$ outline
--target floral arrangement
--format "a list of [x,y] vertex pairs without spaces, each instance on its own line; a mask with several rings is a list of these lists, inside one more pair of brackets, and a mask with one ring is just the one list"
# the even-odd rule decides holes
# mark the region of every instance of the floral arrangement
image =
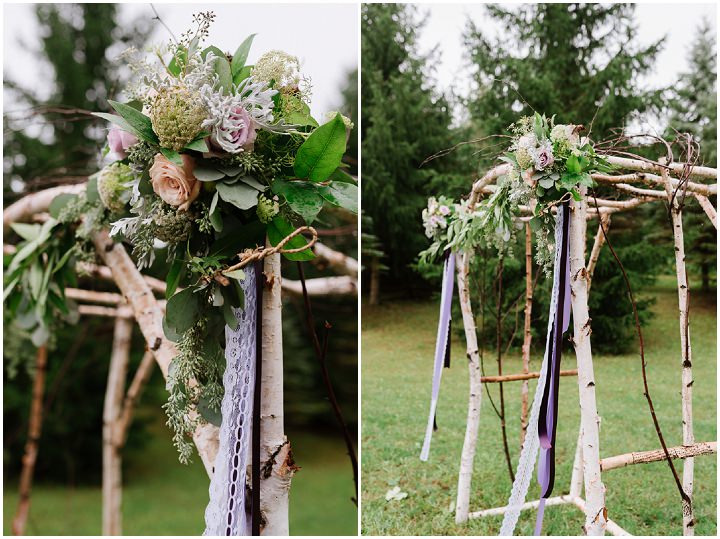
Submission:
[[589,141],[580,137],[581,126],[569,124],[555,124],[553,119],[537,113],[530,117],[524,117],[509,127],[512,141],[508,150],[500,159],[509,165],[509,171],[498,178],[495,191],[470,211],[466,202],[455,204],[447,198],[430,198],[422,215],[426,234],[434,243],[420,254],[420,263],[433,262],[445,249],[460,249],[471,250],[482,243],[494,245],[501,253],[512,245],[514,235],[520,224],[517,219],[520,204],[532,207],[533,215],[530,224],[536,235],[536,260],[547,272],[552,262],[554,220],[551,209],[572,199],[581,200],[581,187],[593,187],[595,183],[591,175],[594,171],[608,172],[612,169],[605,159],[598,155]]
[[[117,114],[95,113],[111,123],[105,153],[115,160],[90,178],[86,192],[79,195],[62,195],[52,204],[50,221],[35,231],[20,225],[19,231],[29,240],[34,254],[42,258],[42,250],[58,245],[51,254],[57,268],[49,273],[63,277],[63,282],[40,281],[48,286],[47,299],[67,309],[62,286],[72,279],[63,271],[68,260],[90,255],[89,242],[92,232],[109,225],[111,237],[131,244],[139,268],[151,267],[160,249],[165,251],[170,268],[167,275],[167,304],[164,325],[166,336],[177,344],[178,354],[171,364],[167,386],[171,394],[165,407],[181,460],[188,461],[193,448],[187,436],[197,427],[187,412],[197,407],[203,421],[219,422],[224,364],[224,326],[238,327],[232,308],[244,305],[240,283],[245,277],[237,258],[263,248],[267,239],[274,247],[282,241],[288,259],[302,261],[315,257],[298,229],[313,223],[325,206],[339,206],[357,213],[357,184],[343,169],[342,159],[352,123],[337,112],[321,125],[310,115],[310,80],[301,74],[298,58],[277,50],[261,55],[253,66],[247,62],[254,35],[248,36],[231,56],[213,46],[203,46],[215,14],[205,11],[194,16],[194,29],[182,35],[179,41],[154,49],[152,61],[133,49],[123,54],[134,76],[126,89],[128,102],[108,101]],[[46,299],[39,308],[28,282],[28,256],[12,265],[22,308],[42,311],[40,326],[48,326],[54,314]],[[64,224],[75,227],[75,246],[69,250]],[[53,226],[62,237],[50,244]]]

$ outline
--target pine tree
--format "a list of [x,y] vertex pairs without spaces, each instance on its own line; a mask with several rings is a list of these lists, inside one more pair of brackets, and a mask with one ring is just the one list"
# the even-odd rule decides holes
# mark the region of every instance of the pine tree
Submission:
[[451,145],[451,135],[448,129],[451,122],[451,113],[446,99],[432,89],[430,66],[432,55],[420,55],[417,43],[417,33],[423,24],[415,7],[401,4],[363,4],[362,9],[362,197],[364,209],[373,220],[375,232],[389,255],[389,277],[407,286],[412,276],[409,266],[420,251],[428,245],[420,223],[421,211],[433,191],[431,182],[434,175],[451,168],[451,159],[436,160],[420,168],[426,158]]
[[4,179],[5,203],[12,202],[13,193],[9,192],[9,181],[15,180],[16,185],[24,185],[25,190],[37,190],[74,176],[84,176],[93,171],[106,131],[90,127],[104,125],[103,121],[89,115],[93,111],[110,111],[106,99],[116,97],[122,85],[123,73],[112,59],[128,47],[142,45],[149,34],[151,17],[140,18],[122,27],[117,24],[117,4],[36,4],[35,12],[42,36],[42,49],[37,53],[43,61],[44,72],[37,75],[42,84],[51,88],[49,97],[42,99],[34,87],[25,88],[10,80],[4,80],[5,89],[14,98],[13,110],[22,112],[6,114],[4,118],[5,137],[4,141],[5,169]]
[[[699,26],[688,56],[690,67],[688,72],[681,74],[679,84],[674,87],[674,95],[670,103],[671,115],[667,137],[672,138],[675,132],[690,133],[700,142],[700,159],[703,164],[710,166],[717,166],[717,93],[716,82],[717,76],[715,31],[708,21],[703,21]],[[697,202],[688,198],[684,208],[684,229],[687,257],[691,269],[699,271],[703,290],[709,290],[711,277],[717,262],[716,231]],[[716,206],[716,196],[711,201]]]
[[507,126],[520,116],[530,114],[535,110],[549,116],[555,114],[558,122],[591,125],[594,140],[600,140],[609,134],[610,128],[623,127],[633,115],[647,111],[660,103],[660,92],[642,90],[636,80],[650,70],[661,47],[662,40],[645,47],[635,46],[634,6],[627,4],[565,4],[539,3],[507,8],[496,5],[487,5],[488,14],[506,29],[499,39],[492,40],[485,36],[481,28],[470,22],[465,30],[465,40],[471,62],[476,67],[475,80],[478,90],[469,103],[472,120],[494,134],[504,133]]

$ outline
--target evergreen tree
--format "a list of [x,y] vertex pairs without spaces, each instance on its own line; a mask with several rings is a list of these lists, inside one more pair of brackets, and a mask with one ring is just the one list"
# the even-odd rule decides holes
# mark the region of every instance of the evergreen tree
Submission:
[[451,115],[447,100],[432,89],[430,66],[433,55],[420,55],[417,43],[417,33],[423,24],[415,7],[401,4],[363,4],[362,9],[362,173],[362,204],[374,224],[374,230],[388,255],[389,277],[407,287],[412,280],[409,266],[427,243],[420,222],[421,210],[426,205],[428,196],[434,193],[431,183],[434,176],[452,168],[452,159],[435,160],[420,168],[426,158],[451,145]]
[[9,96],[13,104],[12,110],[20,113],[7,113],[4,118],[4,180],[5,204],[12,202],[14,197],[8,186],[15,179],[15,192],[20,184],[27,190],[37,190],[69,177],[82,176],[92,173],[106,132],[102,129],[92,129],[93,125],[104,125],[103,121],[88,114],[93,111],[110,111],[106,99],[115,97],[122,85],[123,73],[112,59],[129,47],[142,45],[149,34],[151,17],[140,18],[121,27],[117,21],[118,6],[114,4],[36,4],[35,13],[40,29],[42,49],[36,52],[43,62],[43,72],[37,78],[52,89],[46,99],[33,87],[24,88],[11,80],[4,80],[6,104]]
[[594,140],[603,140],[611,128],[623,127],[634,114],[645,112],[660,104],[660,92],[643,90],[638,85],[638,78],[650,70],[661,47],[662,40],[645,47],[635,45],[634,5],[626,4],[565,4],[539,3],[507,8],[497,5],[487,5],[487,12],[506,30],[499,38],[491,40],[471,21],[464,32],[471,63],[475,68],[476,95],[468,102],[473,123],[481,125],[491,134],[504,133],[507,126],[521,116],[531,114],[533,110],[550,115],[556,114],[557,122],[591,125]]
[[[703,164],[713,167],[717,166],[717,92],[716,83],[717,75],[715,30],[708,21],[703,21],[698,28],[696,37],[691,46],[688,57],[690,65],[689,71],[681,74],[678,85],[674,86],[674,94],[670,102],[671,114],[667,138],[672,139],[675,132],[691,133],[700,144],[700,159]],[[684,210],[684,230],[687,258],[691,268],[699,272],[703,291],[709,290],[712,274],[717,262],[716,231],[699,204],[691,198],[687,198]],[[668,217],[664,214],[664,224],[667,224]],[[672,244],[672,239],[668,236],[668,245]],[[716,196],[711,201],[716,206]]]

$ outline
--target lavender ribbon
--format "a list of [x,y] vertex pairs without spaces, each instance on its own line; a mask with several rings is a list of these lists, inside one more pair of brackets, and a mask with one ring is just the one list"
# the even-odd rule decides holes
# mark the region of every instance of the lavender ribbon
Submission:
[[421,461],[428,461],[430,446],[435,423],[435,418],[443,367],[446,362],[450,336],[451,309],[454,283],[455,263],[455,254],[448,251],[444,264],[439,322],[436,343],[430,410],[428,420],[425,437],[420,456]]
[[559,294],[556,311],[552,314],[553,322],[546,341],[546,353],[549,360],[546,367],[546,383],[542,400],[538,422],[538,433],[540,445],[538,464],[538,480],[542,493],[536,522],[535,535],[540,535],[544,514],[545,502],[552,492],[555,478],[555,453],[561,356],[563,335],[569,327],[571,304],[569,261],[569,208],[566,202],[557,210],[562,213],[562,228],[560,240],[556,247],[561,250],[559,263],[555,270],[559,275]]

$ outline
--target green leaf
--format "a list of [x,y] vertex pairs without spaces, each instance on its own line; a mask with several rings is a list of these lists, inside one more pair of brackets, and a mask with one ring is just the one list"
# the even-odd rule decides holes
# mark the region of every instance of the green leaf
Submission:
[[247,79],[250,75],[254,66],[244,66],[238,73],[233,76],[233,81],[235,85],[239,85],[243,80]]
[[[268,224],[267,231],[267,235],[271,245],[275,246],[286,237],[292,233],[295,229],[291,223],[281,216],[277,214],[272,222]],[[297,253],[283,254],[284,257],[292,261],[304,261],[313,259],[315,255],[310,249],[306,249]],[[307,245],[307,240],[299,234],[289,241],[285,246],[286,249],[300,248]]]
[[248,185],[262,192],[265,191],[266,187],[253,177],[249,176],[244,176],[239,178],[239,180]]
[[160,148],[161,153],[170,161],[177,166],[181,167],[185,166],[184,165],[183,161],[180,155],[177,151],[165,148]]
[[325,181],[335,170],[339,165],[346,149],[346,129],[340,114],[337,114],[334,119],[316,129],[299,148],[294,163],[294,171],[298,178],[307,178],[312,181],[319,182]]
[[575,155],[570,155],[566,161],[566,170],[571,173],[578,174],[582,172],[582,168],[580,163],[578,159]]
[[225,298],[225,296],[228,292],[226,291],[226,287],[222,287],[222,293],[225,300],[223,304],[222,309],[225,322],[232,330],[236,330],[239,324],[239,322],[234,314],[232,306],[229,298]]
[[41,225],[37,224],[31,224],[21,223],[11,223],[10,226],[20,237],[27,241],[35,241],[39,235],[41,230]]
[[208,53],[211,52],[216,56],[213,62],[214,72],[219,76],[219,85],[226,95],[230,93],[233,83],[233,76],[230,64],[227,59],[225,53],[215,46],[208,46],[202,53],[202,58],[205,59]]
[[308,105],[298,97],[289,96],[285,99],[292,99],[293,102],[291,107],[288,107],[293,111],[285,117],[287,123],[299,126],[309,126],[318,127],[319,125],[317,121],[312,117],[310,109]]
[[28,282],[31,294],[32,297],[37,300],[40,294],[40,290],[42,286],[44,273],[42,267],[37,261],[31,265],[28,274]]
[[180,335],[191,329],[200,316],[203,296],[201,293],[195,293],[193,287],[188,287],[169,298],[166,307],[166,322],[168,327],[176,334]]
[[76,200],[79,197],[75,194],[63,193],[54,198],[49,207],[49,213],[53,218],[58,219],[60,213],[65,206],[72,201]]
[[275,193],[283,196],[292,210],[301,216],[307,224],[311,224],[322,209],[324,202],[323,198],[318,192],[316,185],[310,182],[290,182],[277,180],[272,183],[272,188]]
[[197,137],[196,139],[186,145],[184,149],[188,150],[192,150],[204,153],[209,151],[207,144],[204,137]]
[[92,115],[99,117],[117,125],[119,127],[124,131],[134,134],[137,134],[136,130],[135,130],[130,123],[121,116],[114,114],[97,112],[93,112]]
[[174,76],[177,77],[179,76],[183,68],[187,65],[188,52],[186,48],[182,46],[178,46],[177,54],[174,54],[167,67],[169,72]]
[[197,167],[193,170],[193,174],[197,180],[203,182],[216,181],[221,179],[225,177],[225,173],[216,169],[212,168],[204,167]]
[[234,78],[244,67],[254,38],[257,34],[252,34],[246,38],[236,50],[233,56],[231,66],[231,71]]
[[551,188],[554,184],[554,180],[552,178],[548,177],[544,177],[539,180],[539,185],[547,189]]
[[357,185],[356,180],[349,174],[340,168],[338,168],[331,174],[328,180],[332,182],[340,182],[349,183]]
[[230,185],[223,183],[216,184],[217,193],[221,199],[232,204],[242,210],[246,210],[252,208],[257,205],[259,192],[255,189],[243,183],[238,183]]
[[159,143],[158,137],[154,132],[152,128],[151,120],[141,112],[128,105],[114,101],[108,99],[108,102],[127,122],[131,127],[134,133],[138,137],[155,144]]
[[328,186],[320,186],[318,190],[321,196],[330,203],[344,208],[354,213],[358,213],[358,189],[356,185],[350,183],[338,182],[334,182]]
[[170,268],[166,280],[166,291],[165,295],[166,299],[172,297],[175,292],[184,273],[186,265],[183,259],[176,258]]

